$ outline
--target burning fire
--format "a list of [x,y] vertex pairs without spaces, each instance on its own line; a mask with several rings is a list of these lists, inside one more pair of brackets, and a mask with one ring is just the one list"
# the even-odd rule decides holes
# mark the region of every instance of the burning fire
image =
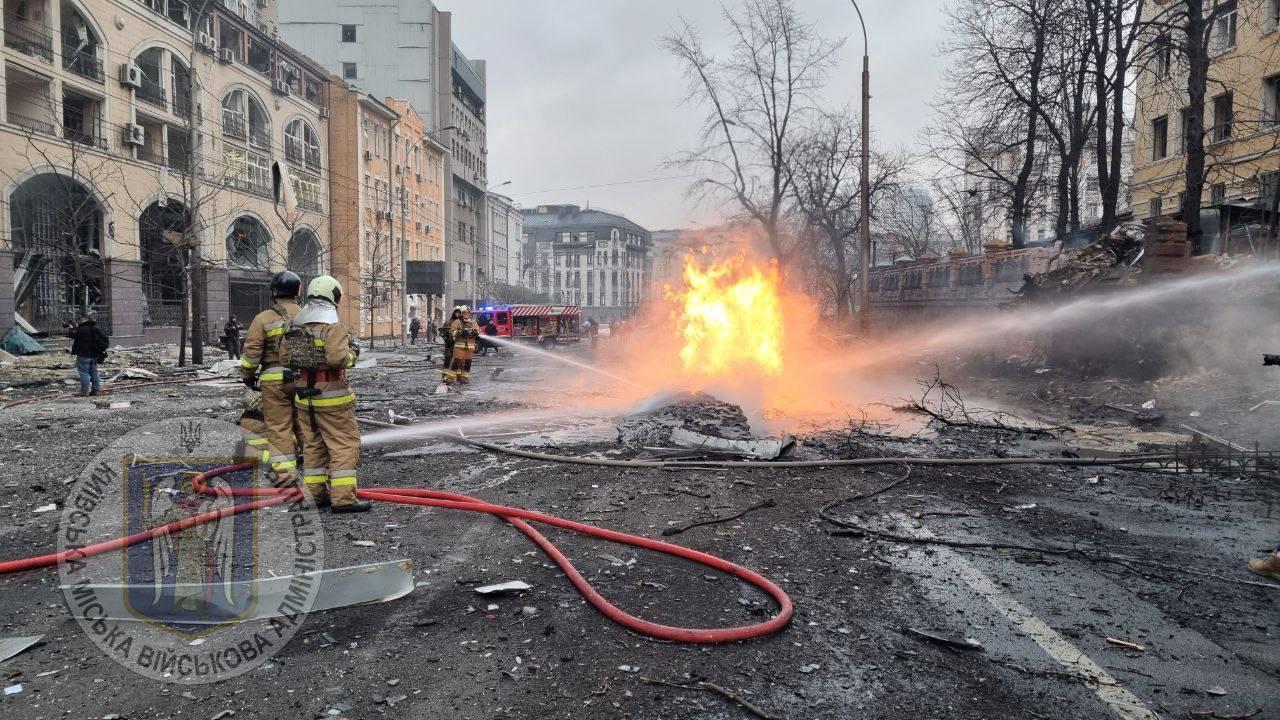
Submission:
[[783,366],[784,317],[782,307],[780,278],[776,266],[751,265],[741,258],[711,263],[703,268],[691,257],[684,267],[684,288],[667,288],[667,299],[675,303],[675,327],[685,342],[679,353],[686,374],[721,377],[735,373],[757,369],[770,376],[780,376]]

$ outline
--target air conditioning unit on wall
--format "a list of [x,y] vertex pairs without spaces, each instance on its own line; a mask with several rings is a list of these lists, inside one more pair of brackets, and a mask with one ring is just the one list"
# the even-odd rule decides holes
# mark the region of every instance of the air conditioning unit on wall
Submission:
[[226,64],[233,64],[235,60],[235,54],[232,48],[224,48],[219,49],[218,56],[219,62]]
[[126,145],[137,146],[144,146],[146,134],[144,127],[140,125],[131,123],[124,126],[124,134],[123,141]]
[[136,63],[131,62],[120,65],[120,84],[134,88],[140,88],[142,83],[142,70]]

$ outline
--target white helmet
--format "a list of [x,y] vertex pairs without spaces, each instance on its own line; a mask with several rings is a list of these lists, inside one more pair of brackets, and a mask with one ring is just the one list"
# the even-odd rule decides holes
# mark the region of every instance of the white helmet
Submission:
[[308,285],[307,294],[307,299],[317,298],[329,301],[335,305],[338,304],[342,296],[342,288],[336,279],[329,275],[321,275],[311,280]]

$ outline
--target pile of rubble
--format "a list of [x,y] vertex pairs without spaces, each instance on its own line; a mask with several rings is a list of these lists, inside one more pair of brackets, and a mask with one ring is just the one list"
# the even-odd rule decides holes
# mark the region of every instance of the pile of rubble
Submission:
[[1144,241],[1147,231],[1142,224],[1126,222],[1098,240],[1076,250],[1069,251],[1060,256],[1052,269],[1039,273],[1024,276],[1024,284],[1016,293],[1018,297],[1015,303],[1033,302],[1073,293],[1100,282],[1117,282],[1139,271],[1132,269],[1144,255]]
[[792,447],[794,439],[789,436],[779,439],[757,439],[753,437],[749,422],[741,407],[720,400],[705,393],[682,392],[659,395],[642,402],[619,422],[618,431],[619,441],[628,448],[640,451],[639,457],[654,459],[689,459],[699,457],[747,457],[759,459],[775,459]]

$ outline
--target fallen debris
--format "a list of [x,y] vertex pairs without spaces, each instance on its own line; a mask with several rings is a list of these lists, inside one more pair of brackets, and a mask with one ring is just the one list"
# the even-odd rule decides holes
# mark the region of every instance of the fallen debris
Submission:
[[1139,223],[1124,223],[1096,241],[1078,249],[1065,252],[1060,256],[1052,269],[1041,273],[1025,275],[1023,284],[1015,293],[1017,297],[1013,304],[1072,294],[1101,282],[1117,282],[1132,273],[1131,269],[1144,255],[1145,228]]
[[1210,710],[1206,711],[1199,711],[1193,710],[1188,712],[1189,716],[1193,718],[1204,718],[1214,720],[1247,720],[1256,716],[1262,712],[1262,707],[1251,712],[1239,714],[1225,714],[1215,711]]
[[658,680],[642,676],[640,680],[643,684],[664,686],[681,689],[700,690],[714,693],[737,704],[747,711],[763,720],[784,720],[779,716],[774,715],[755,705],[739,695],[713,683],[705,681],[692,681],[688,683],[680,683]]
[[23,652],[36,644],[45,637],[43,635],[4,638],[0,639],[0,662],[7,660]]
[[1145,652],[1146,648],[1139,644],[1111,637],[1107,637],[1106,642],[1115,646],[1140,652]]
[[980,642],[972,638],[957,639],[914,628],[909,627],[904,629],[905,633],[916,638],[958,649],[972,651],[986,651]]
[[794,446],[795,438],[788,435],[781,439],[740,439],[734,440],[715,437],[696,432],[682,427],[676,427],[671,432],[670,441],[680,447],[699,450],[710,450],[735,455],[746,456],[764,460],[776,459]]
[[727,522],[740,518],[751,512],[759,509],[775,507],[777,503],[771,498],[755,504],[733,515],[710,520],[694,522],[687,525],[667,528],[662,531],[662,536],[670,536],[680,534],[691,529],[702,526]]
[[[308,578],[307,583],[318,583],[319,587],[310,613],[354,605],[388,602],[404,596],[413,590],[413,564],[410,559],[331,569],[298,575],[280,576],[231,583],[233,593],[256,593],[257,602],[252,613],[239,619],[243,622],[285,616],[288,606],[283,600],[290,594],[292,585],[300,577]],[[98,585],[76,586],[83,592],[94,591],[101,600],[100,604],[86,606],[96,611],[86,618],[80,606],[71,607],[72,615],[80,619],[95,620],[99,618],[124,621],[167,622],[190,624],[223,624],[220,614],[211,610],[194,610],[174,607],[172,617],[157,613],[142,619],[127,606],[129,585],[104,584]],[[187,593],[191,597],[201,596],[198,591]],[[70,592],[69,586],[62,586],[63,592]],[[197,591],[204,585],[192,585]]]
[[509,581],[497,584],[478,587],[474,589],[475,593],[483,596],[508,594],[527,591],[532,589],[532,586],[525,582],[516,580],[518,581]]

